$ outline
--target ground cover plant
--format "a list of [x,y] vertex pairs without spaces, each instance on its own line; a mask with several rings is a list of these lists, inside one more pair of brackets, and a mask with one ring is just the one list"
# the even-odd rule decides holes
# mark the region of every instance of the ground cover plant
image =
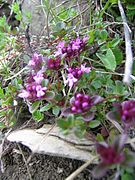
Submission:
[[[14,34],[5,16],[0,18],[0,35],[1,39],[0,46],[1,55],[0,68],[1,75],[0,92],[0,125],[1,129],[10,128],[14,126],[23,109],[30,113],[32,118],[37,122],[44,121],[45,124],[50,123],[48,119],[55,117],[55,124],[57,124],[64,134],[73,133],[80,138],[84,137],[93,141],[95,148],[95,152],[93,152],[99,163],[93,171],[93,177],[98,178],[102,178],[109,169],[113,169],[115,179],[121,178],[122,180],[129,179],[134,179],[134,173],[135,159],[133,139],[130,135],[130,128],[134,127],[135,123],[135,103],[134,82],[135,78],[134,73],[134,55],[133,55],[135,44],[134,29],[135,13],[135,3],[132,1],[120,1],[114,0],[102,1],[96,6],[94,2],[88,1],[84,2],[84,9],[81,5],[81,2],[76,2],[70,9],[65,8],[63,3],[57,8],[52,4],[44,0],[41,8],[46,11],[48,16],[50,15],[50,20],[48,20],[46,28],[47,30],[46,47],[44,48],[32,51],[30,56],[23,56],[23,61],[20,62],[21,55],[24,53],[23,48],[24,44],[18,40],[20,33],[19,31]],[[28,24],[23,21],[21,12],[19,9],[19,4],[15,3],[11,8],[16,15],[16,20],[23,22],[21,27],[28,30]],[[83,13],[90,14],[86,27],[83,23]],[[32,49],[29,39],[29,33],[26,37],[28,48]],[[14,57],[11,52],[7,53],[9,48],[12,49]],[[128,20],[123,19],[123,11]],[[129,44],[127,48],[126,38]],[[30,18],[28,16],[28,23]]]

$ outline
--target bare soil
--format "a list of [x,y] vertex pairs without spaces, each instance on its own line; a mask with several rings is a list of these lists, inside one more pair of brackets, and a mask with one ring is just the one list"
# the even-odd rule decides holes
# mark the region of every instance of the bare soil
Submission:
[[[21,145],[19,145],[12,143],[7,142],[6,145],[7,148],[5,148],[4,153],[2,160],[1,169],[3,172],[0,171],[0,180],[30,180],[30,178],[28,172],[30,173],[32,180],[63,180],[67,177],[84,163],[80,161],[64,158],[48,156],[47,155],[35,154],[32,156],[30,161],[29,161],[26,166],[25,159],[27,162],[27,160],[31,154],[30,150],[27,148]],[[94,180],[92,177],[91,173],[92,173],[93,166],[92,165],[87,168],[74,179],[79,180]],[[113,179],[110,177],[110,173],[108,173],[107,177],[103,178],[104,179]]]

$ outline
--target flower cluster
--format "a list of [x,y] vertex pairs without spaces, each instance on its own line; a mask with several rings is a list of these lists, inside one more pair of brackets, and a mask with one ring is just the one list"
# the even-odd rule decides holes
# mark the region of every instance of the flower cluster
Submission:
[[91,99],[90,96],[79,93],[75,95],[75,96],[71,101],[71,111],[76,114],[81,113],[83,113],[87,111],[91,108],[93,104]]
[[94,170],[93,172],[93,176],[96,178],[100,178],[105,175],[105,174],[113,164],[114,165],[120,164],[127,167],[134,167],[135,165],[135,154],[133,152],[129,151],[124,151],[125,144],[127,140],[127,136],[126,134],[122,134],[122,135],[116,137],[113,142],[112,145],[107,144],[109,143],[103,142],[97,142],[96,145],[97,152],[100,156],[101,161],[100,162]]
[[68,83],[71,88],[73,86],[75,82],[77,82],[84,72],[85,73],[89,73],[90,71],[90,67],[85,67],[85,63],[84,65],[81,65],[81,67],[77,67],[73,68],[69,67],[71,68],[68,68],[68,77],[65,83]]
[[40,54],[34,53],[31,60],[29,61],[28,66],[32,68],[34,71],[38,71],[42,68],[43,58]]
[[128,100],[130,101],[126,101],[122,103],[121,102],[121,107],[120,112],[122,121],[125,123],[135,123],[135,100]]
[[17,95],[21,98],[23,98],[30,101],[34,101],[39,100],[43,98],[44,98],[47,88],[42,85],[42,81],[44,80],[43,65],[43,57],[40,55],[36,53],[33,54],[35,55],[33,55],[31,60],[29,61],[28,65],[32,70],[32,71],[29,75],[27,81],[25,85],[25,89],[22,89],[20,93]]
[[88,38],[86,37],[81,40],[79,37],[75,38],[77,39],[71,40],[69,44],[66,44],[65,41],[60,42],[56,48],[57,48],[57,50],[55,54],[55,56],[64,55],[66,56],[64,57],[68,60],[69,60],[77,56],[82,52],[86,45],[87,40]]
[[111,111],[106,115],[108,119],[114,120],[117,121],[118,119],[121,120],[124,125],[125,128],[127,128],[135,124],[135,100],[127,100],[129,101],[125,101],[121,103],[115,103],[113,104],[115,108],[115,110],[113,111]]
[[[96,144],[96,148],[97,152],[99,155],[101,160],[100,162],[94,170],[93,172],[93,176],[96,178],[100,178],[105,175],[105,174],[109,168],[113,165],[120,164],[126,164],[130,165],[131,163],[129,159],[125,153],[124,150],[125,143],[127,139],[127,136],[124,134],[115,138],[113,144],[111,145],[105,142],[97,142]],[[132,165],[134,166],[133,163]]]
[[43,78],[44,80],[43,73],[39,72],[35,75],[31,75],[29,79],[28,80],[28,81],[25,86],[25,90],[24,88],[18,95],[20,97],[26,99],[30,101],[34,101],[42,99],[45,95],[47,88],[48,87],[44,87],[43,88],[42,83]]
[[54,70],[58,70],[60,67],[61,59],[59,58],[55,59],[48,59],[47,65],[48,69]]
[[102,164],[107,165],[117,164],[121,163],[124,159],[124,155],[123,152],[119,153],[118,153],[114,147],[109,145],[105,143],[101,143],[97,144],[97,153],[100,154]]

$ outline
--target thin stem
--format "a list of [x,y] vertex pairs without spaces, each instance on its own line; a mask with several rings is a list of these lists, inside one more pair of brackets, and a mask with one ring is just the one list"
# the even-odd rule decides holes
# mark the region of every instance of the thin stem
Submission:
[[100,15],[100,19],[102,17],[105,12],[109,7],[110,3],[110,0],[108,0],[101,12]]
[[68,177],[64,180],[72,180],[86,168],[96,159],[99,157],[97,156],[95,157],[94,157],[88,161],[80,167],[75,171]]
[[[114,72],[109,72],[99,71],[95,71],[95,72],[103,74],[109,74],[113,75],[124,76],[125,74]],[[131,75],[129,76],[134,80],[135,80],[135,76]]]
[[72,87],[69,87],[68,93],[67,94],[66,101],[64,106],[65,108],[68,102],[68,100]]
[[21,153],[25,164],[27,169],[28,175],[30,180],[32,180],[32,176],[31,176],[29,168],[26,160],[21,148],[19,144],[17,144],[19,149]]
[[23,71],[27,70],[27,66],[25,67],[19,71],[19,72],[7,79],[4,80],[7,81],[12,79],[16,77],[22,73]]

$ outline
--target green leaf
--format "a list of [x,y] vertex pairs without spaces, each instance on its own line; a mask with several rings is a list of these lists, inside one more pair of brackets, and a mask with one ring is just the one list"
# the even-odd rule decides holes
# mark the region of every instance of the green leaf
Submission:
[[134,10],[135,10],[135,4],[128,4],[127,7],[127,9]]
[[41,108],[40,107],[40,112],[44,112],[50,110],[52,107],[52,105],[53,104],[49,103],[47,104]]
[[0,88],[0,99],[3,99],[5,97],[4,92],[2,88]]
[[118,35],[117,37],[116,37],[110,42],[108,43],[112,46],[110,47],[115,47],[120,43],[120,39]]
[[0,129],[2,129],[6,127],[7,126],[3,123],[5,122],[0,122]]
[[4,110],[0,111],[0,118],[3,118],[1,117],[6,116],[6,112],[7,111]]
[[123,59],[123,55],[121,50],[117,47],[118,48],[113,48],[112,50],[116,60],[117,65],[120,65],[122,63]]
[[29,109],[30,113],[33,113],[38,109],[41,102],[42,101],[35,101],[30,107],[29,105]]
[[125,90],[124,85],[121,81],[117,80],[118,81],[115,81],[116,86],[114,91],[116,91],[113,93],[120,94],[121,95],[125,93]]
[[58,21],[60,22],[57,22],[54,30],[53,35],[56,36],[63,37],[66,33],[66,24],[62,21]]
[[42,82],[42,86],[47,87],[49,82],[49,80],[47,79],[43,79]]
[[12,80],[12,84],[17,90],[21,90],[23,88],[22,84],[22,80],[18,78],[16,78]]
[[48,55],[48,57],[51,53],[51,50],[49,49],[44,49],[46,50],[42,50],[42,52],[44,55]]
[[133,61],[133,65],[132,70],[134,76],[135,74],[135,61]]
[[57,123],[59,127],[65,130],[66,129],[70,128],[71,124],[71,122],[66,120],[62,118],[60,119],[58,119]]
[[96,140],[99,142],[103,142],[104,140],[103,136],[99,133],[98,133],[96,137]]
[[56,23],[55,30],[59,31],[66,28],[66,23],[62,22],[64,21],[60,21]]
[[58,116],[60,111],[60,107],[56,106],[55,107],[54,106],[52,110],[54,115],[57,116]]
[[96,78],[92,81],[91,85],[96,89],[97,89],[101,88],[103,84],[102,84],[101,80],[97,78],[96,80]]
[[134,16],[135,14],[135,10],[130,10],[127,14],[127,16]]
[[92,44],[94,41],[95,37],[94,33],[95,34],[94,30],[91,30],[89,33],[89,37],[88,44]]
[[47,100],[51,100],[55,97],[55,93],[52,91],[47,91],[45,95],[45,99]]
[[130,173],[134,173],[134,168],[132,167],[127,167],[125,168],[126,172],[132,174]]
[[74,125],[74,116],[75,115],[71,114],[67,117],[67,121],[70,122],[71,125]]
[[121,180],[134,180],[134,177],[132,175],[128,173],[124,173],[121,178]]
[[33,119],[37,121],[39,121],[43,120],[44,116],[38,109],[37,111],[35,111],[32,115]]
[[94,128],[98,127],[101,123],[100,121],[96,120],[92,120],[91,122],[90,120],[89,126],[90,128]]
[[112,70],[110,71],[114,71],[116,67],[116,60],[114,55],[111,49],[109,48],[107,51],[106,55],[100,54],[101,53],[96,53],[96,54],[98,57],[102,62],[106,68],[107,69]]
[[103,40],[107,40],[108,33],[105,29],[101,31],[100,34],[100,38]]
[[82,129],[79,127],[75,127],[74,132],[77,137],[81,139],[82,138],[84,138],[86,131],[86,129]]
[[118,0],[110,0],[110,3],[113,4],[117,4],[118,2]]

